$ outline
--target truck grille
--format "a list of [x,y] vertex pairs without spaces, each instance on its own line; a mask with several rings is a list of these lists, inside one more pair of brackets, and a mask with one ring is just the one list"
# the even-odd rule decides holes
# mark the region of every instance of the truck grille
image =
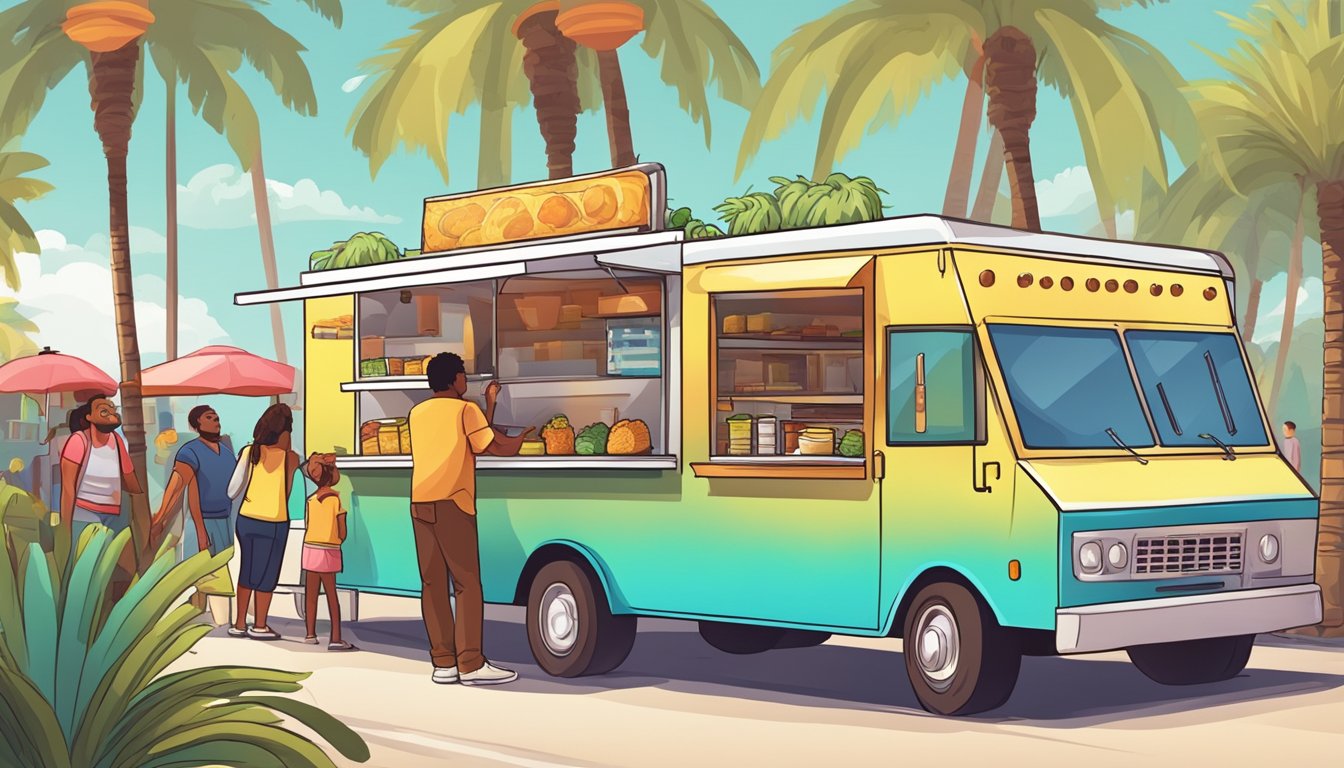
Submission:
[[1156,575],[1198,573],[1218,574],[1223,573],[1239,573],[1242,567],[1243,549],[1242,535],[1238,533],[1217,533],[1209,534],[1137,538],[1135,546],[1134,571],[1135,575]]

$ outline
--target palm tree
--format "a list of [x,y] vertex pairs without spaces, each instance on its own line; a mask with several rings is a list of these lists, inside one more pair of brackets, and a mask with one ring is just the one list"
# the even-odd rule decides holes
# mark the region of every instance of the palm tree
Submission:
[[605,106],[610,154],[613,167],[626,167],[636,162],[633,144],[628,104],[617,49],[644,28],[644,11],[638,4],[629,0],[561,0],[555,22],[560,32],[573,41],[595,52],[598,63],[602,94]]
[[4,298],[0,300],[0,363],[36,354],[38,349],[30,334],[37,333],[39,329],[37,325],[20,311],[19,303],[16,299]]
[[[278,273],[258,122],[255,109],[235,76],[245,61],[269,82],[286,106],[303,115],[316,114],[316,98],[308,71],[301,57],[303,45],[268,19],[266,7],[254,0],[151,0],[150,7],[157,19],[143,40],[166,87],[166,122],[167,358],[174,359],[177,353],[178,254],[177,243],[176,97],[179,82],[187,85],[192,109],[215,131],[227,137],[244,171],[250,172],[267,289],[278,288]],[[342,20],[341,0],[299,0],[339,28]],[[288,362],[280,307],[271,305],[271,325],[277,360]]]
[[45,159],[32,153],[0,151],[0,272],[3,272],[6,285],[16,292],[20,287],[20,278],[14,258],[17,252],[39,253],[40,249],[35,233],[14,204],[19,201],[30,201],[40,197],[52,189],[51,184],[25,175],[48,165]]
[[[439,0],[387,0],[392,4],[416,11],[426,16],[412,26],[411,34],[388,44],[383,53],[362,65],[374,80],[353,113],[348,127],[354,146],[369,157],[373,177],[401,145],[412,151],[425,149],[447,183],[449,176],[447,149],[452,114],[461,114],[474,104],[480,106],[477,187],[485,188],[503,185],[511,181],[512,112],[533,102],[524,68],[525,47],[511,32],[519,16],[537,4],[535,0],[464,0],[447,5]],[[707,147],[712,134],[707,89],[716,80],[720,97],[739,106],[750,107],[760,90],[760,72],[746,47],[703,0],[634,0],[644,13],[645,27],[641,48],[649,57],[660,60],[662,81],[676,89],[680,104],[696,123],[703,123]],[[583,46],[575,50],[580,105],[587,110],[602,101],[596,52]]]
[[529,82],[540,132],[545,144],[549,177],[553,179],[573,176],[572,158],[577,134],[577,118],[581,108],[578,86],[578,69],[574,42],[562,34],[556,25],[558,2],[540,2],[523,11],[517,18],[512,30],[524,48],[523,70]]
[[[1211,56],[1226,71],[1228,80],[1199,83],[1194,109],[1228,183],[1243,193],[1291,179],[1303,190],[1315,189],[1316,217],[1321,237],[1325,302],[1323,430],[1317,579],[1323,588],[1325,607],[1321,633],[1344,636],[1344,468],[1344,364],[1339,355],[1344,346],[1344,131],[1344,99],[1340,99],[1338,84],[1344,81],[1344,41],[1327,0],[1314,0],[1305,6],[1280,0],[1270,0],[1252,9],[1246,18],[1226,17],[1243,38],[1228,54]],[[1258,170],[1237,175],[1239,161]],[[1286,308],[1294,306],[1291,293]],[[1244,160],[1253,154],[1257,163]]]
[[[1013,197],[1015,225],[1035,226],[1034,182],[1031,178],[1028,133],[1035,111],[1035,85],[1038,80],[1055,89],[1072,104],[1103,222],[1113,234],[1115,210],[1140,205],[1145,178],[1167,181],[1162,135],[1170,139],[1187,162],[1195,147],[1196,129],[1179,88],[1183,81],[1163,55],[1143,40],[1102,20],[1098,12],[1152,0],[1050,0],[1028,4],[1011,0],[853,0],[801,28],[776,48],[771,76],[746,128],[737,166],[738,175],[764,142],[776,138],[799,117],[811,117],[819,100],[823,103],[813,174],[819,180],[870,131],[902,118],[934,84],[963,73],[969,78],[944,213],[964,216],[981,116],[981,86],[988,97],[988,117],[1003,145],[1003,156],[1016,192]],[[981,195],[981,212],[987,211],[993,195]]]

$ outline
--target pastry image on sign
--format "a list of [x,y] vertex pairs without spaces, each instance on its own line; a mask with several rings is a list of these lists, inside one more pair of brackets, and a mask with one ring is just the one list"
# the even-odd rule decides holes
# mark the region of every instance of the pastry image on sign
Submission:
[[423,225],[423,250],[428,253],[551,237],[565,237],[621,229],[652,229],[662,221],[653,211],[662,206],[662,170],[658,165],[646,165],[633,168],[569,179],[425,200]]

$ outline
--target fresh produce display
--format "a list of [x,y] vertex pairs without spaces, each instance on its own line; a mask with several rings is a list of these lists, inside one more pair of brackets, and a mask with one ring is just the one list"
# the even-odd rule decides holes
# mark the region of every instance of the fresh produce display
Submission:
[[574,431],[566,416],[560,414],[555,416],[544,425],[540,433],[541,438],[544,441],[547,455],[573,455],[575,451],[575,436]]
[[647,424],[641,420],[621,420],[611,427],[607,443],[607,452],[611,455],[636,455],[646,453],[652,450],[651,436]]
[[772,231],[878,220],[882,217],[881,189],[868,177],[850,177],[842,173],[833,173],[818,183],[799,176],[792,180],[785,177],[770,177],[777,186],[774,192],[751,192],[739,197],[730,197],[714,208],[727,223],[730,235],[753,234]]
[[428,362],[432,357],[389,357],[360,360],[360,378],[377,378],[391,376],[421,376],[426,374]]
[[366,422],[360,427],[361,454],[368,456],[384,455],[386,456],[409,455],[411,451],[411,439],[408,419],[404,418],[379,419]]
[[605,423],[597,422],[582,429],[575,440],[575,452],[579,455],[594,456],[607,454],[607,446],[610,429]]
[[405,254],[389,239],[384,234],[377,232],[359,232],[345,241],[334,243],[332,248],[313,252],[310,257],[310,270],[323,270],[338,269],[397,261],[412,254]]
[[649,226],[649,178],[639,171],[628,171],[607,176],[567,181],[530,189],[514,189],[450,199],[426,201],[423,234],[425,248],[432,251],[481,246],[532,238],[569,235],[628,227]]
[[862,430],[849,430],[843,436],[836,451],[842,456],[850,458],[861,458],[864,454],[864,436]]

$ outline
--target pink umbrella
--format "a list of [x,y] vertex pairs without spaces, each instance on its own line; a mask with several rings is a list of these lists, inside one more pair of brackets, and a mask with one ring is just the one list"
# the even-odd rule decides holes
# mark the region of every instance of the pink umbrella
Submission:
[[246,396],[276,396],[293,392],[295,373],[294,367],[255,355],[237,347],[225,346],[209,346],[179,358],[144,370],[141,375],[142,393],[145,397],[166,397],[216,394]]
[[116,381],[92,364],[80,358],[59,353],[45,346],[38,354],[13,360],[0,366],[0,393],[49,394],[70,392],[82,397],[88,397],[95,394],[114,395],[118,389]]

